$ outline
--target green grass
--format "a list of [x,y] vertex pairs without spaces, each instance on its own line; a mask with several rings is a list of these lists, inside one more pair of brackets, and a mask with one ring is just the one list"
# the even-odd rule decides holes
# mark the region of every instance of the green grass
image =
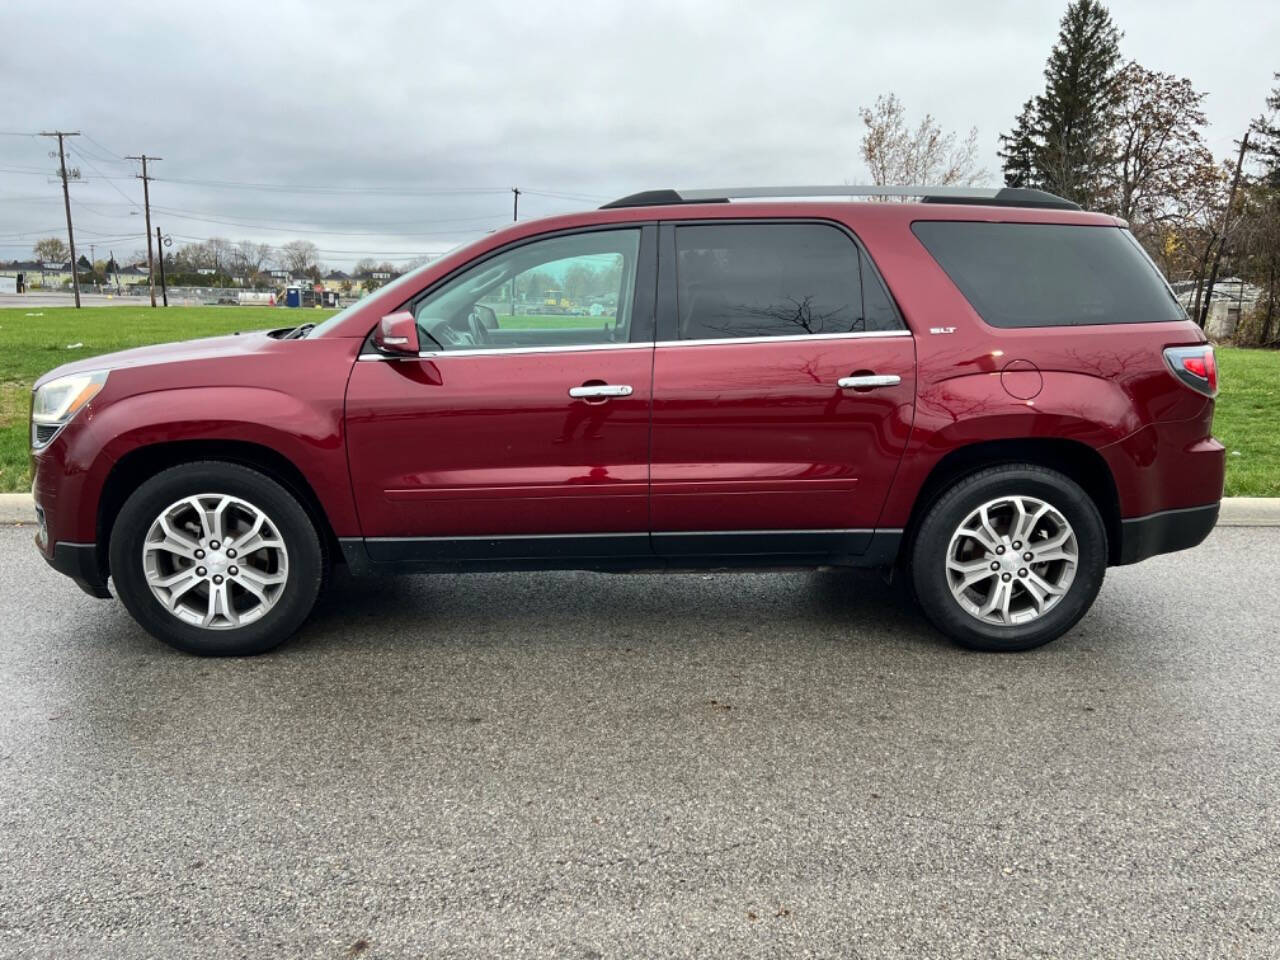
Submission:
[[[41,373],[77,358],[143,345],[248,330],[285,326],[325,318],[331,311],[252,307],[175,307],[153,310],[147,307],[102,307],[77,311],[71,308],[0,309],[0,491],[28,490],[28,419],[30,386]],[[1226,494],[1238,496],[1280,496],[1280,351],[1218,348],[1222,387],[1216,410],[1215,433],[1228,448]],[[605,317],[499,316],[500,327],[525,329],[546,326],[594,328],[609,322]]]
[[1280,497],[1280,351],[1220,347],[1217,351],[1220,376],[1220,393],[1215,410],[1214,433],[1227,448],[1226,495]]
[[0,308],[0,491],[23,491],[30,488],[28,457],[30,388],[35,379],[46,371],[72,360],[133,347],[241,331],[279,327],[320,320],[334,313],[330,310],[230,306],[150,308],[129,306],[76,309],[67,307]]

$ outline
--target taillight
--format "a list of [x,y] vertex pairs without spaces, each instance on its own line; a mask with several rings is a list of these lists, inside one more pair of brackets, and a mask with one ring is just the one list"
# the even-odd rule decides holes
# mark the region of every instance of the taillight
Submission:
[[1218,377],[1213,347],[1207,343],[1191,347],[1172,347],[1164,349],[1164,357],[1170,369],[1177,378],[1193,390],[1210,397],[1216,396],[1218,389]]

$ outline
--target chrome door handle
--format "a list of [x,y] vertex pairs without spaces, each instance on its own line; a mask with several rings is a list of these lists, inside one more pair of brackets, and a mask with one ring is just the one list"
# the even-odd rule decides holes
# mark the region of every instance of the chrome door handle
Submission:
[[597,385],[587,385],[569,388],[568,393],[571,398],[580,399],[619,397],[631,396],[633,389],[630,385],[611,385],[599,384]]
[[902,382],[900,375],[860,375],[840,378],[836,384],[842,389],[866,389],[898,385]]

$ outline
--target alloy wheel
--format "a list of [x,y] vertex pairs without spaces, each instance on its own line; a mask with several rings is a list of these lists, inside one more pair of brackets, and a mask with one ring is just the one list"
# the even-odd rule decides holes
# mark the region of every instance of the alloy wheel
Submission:
[[153,595],[170,614],[189,624],[211,630],[236,629],[260,619],[274,608],[284,593],[289,574],[288,550],[276,524],[262,510],[243,499],[228,495],[208,493],[185,497],[163,510],[150,526],[142,548],[143,572]]
[[1079,549],[1074,531],[1062,513],[1048,503],[1031,496],[1004,496],[985,502],[970,513],[952,534],[946,554],[946,576],[953,599],[971,616],[989,625],[1012,626],[1037,620],[1058,605],[1071,587],[1079,562]]

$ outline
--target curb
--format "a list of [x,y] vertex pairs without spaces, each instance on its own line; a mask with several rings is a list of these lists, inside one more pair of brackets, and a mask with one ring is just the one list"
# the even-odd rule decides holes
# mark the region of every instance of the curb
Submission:
[[32,495],[28,493],[9,493],[0,495],[0,524],[36,524]]
[[[1218,526],[1237,527],[1255,527],[1280,526],[1280,498],[1235,497],[1222,499]],[[0,494],[0,524],[35,524],[35,518],[32,495],[24,493]]]

